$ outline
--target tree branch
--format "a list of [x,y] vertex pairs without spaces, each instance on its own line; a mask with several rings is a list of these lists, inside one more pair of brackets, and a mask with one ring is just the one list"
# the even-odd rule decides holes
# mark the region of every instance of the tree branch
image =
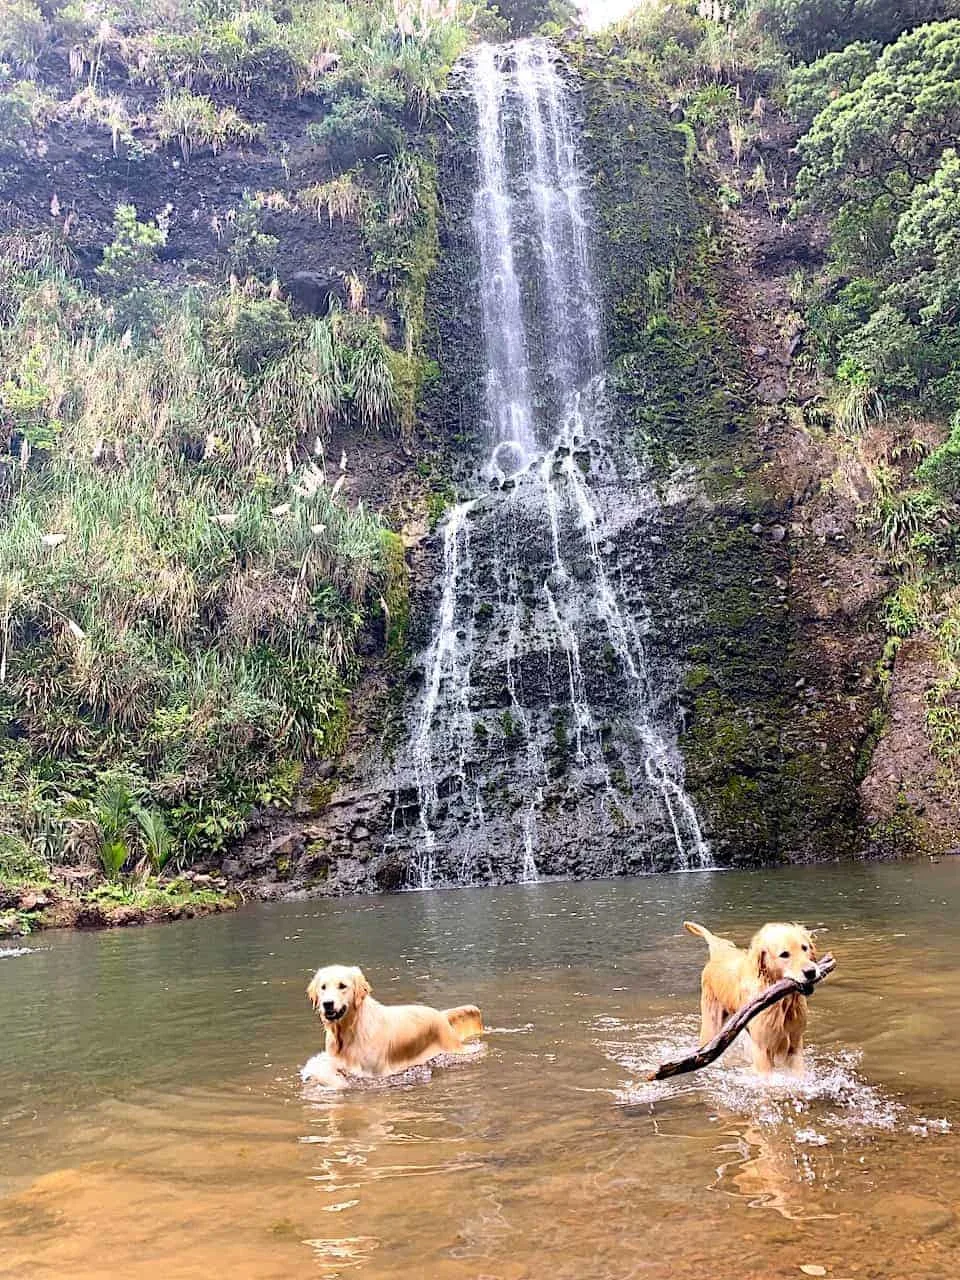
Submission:
[[817,976],[806,984],[791,978],[783,978],[764,990],[727,1019],[714,1039],[694,1053],[680,1060],[664,1063],[643,1077],[647,1081],[661,1080],[693,1071],[705,1067],[717,1059],[733,1042],[744,1028],[759,1014],[774,1004],[791,995],[811,995],[816,984],[823,980],[837,966],[832,954],[825,954],[817,965]]

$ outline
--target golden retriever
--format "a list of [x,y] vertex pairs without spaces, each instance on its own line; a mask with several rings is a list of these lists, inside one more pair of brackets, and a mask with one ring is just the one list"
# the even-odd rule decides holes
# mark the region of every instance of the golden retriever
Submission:
[[424,1063],[441,1053],[465,1053],[465,1042],[483,1032],[481,1012],[474,1004],[441,1011],[422,1005],[385,1006],[372,997],[369,983],[358,967],[335,965],[319,969],[307,987],[308,998],[321,1019],[325,1030],[325,1050],[304,1066],[302,1077],[335,1089],[348,1086],[348,1076],[384,1077]]
[[[709,948],[709,958],[701,974],[701,1046],[713,1039],[728,1016],[772,984],[786,977],[807,983],[817,975],[815,943],[808,931],[798,924],[767,923],[756,933],[745,951],[728,940],[714,935],[701,925],[688,921],[683,923],[686,931],[705,940]],[[807,1020],[807,1000],[798,993],[787,997],[753,1019],[745,1030],[750,1040],[752,1065],[759,1074],[766,1074],[781,1067],[798,1074],[803,1071],[803,1037]]]

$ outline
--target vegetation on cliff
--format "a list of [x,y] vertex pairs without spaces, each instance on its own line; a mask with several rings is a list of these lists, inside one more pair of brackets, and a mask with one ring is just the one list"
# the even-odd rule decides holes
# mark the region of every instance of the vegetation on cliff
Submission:
[[[290,802],[304,762],[338,753],[362,636],[401,653],[410,609],[403,546],[386,521],[347,498],[339,442],[389,434],[410,446],[422,390],[442,399],[427,351],[427,289],[440,253],[437,160],[450,125],[441,100],[453,62],[472,37],[566,28],[572,9],[562,0],[448,6],[375,0],[305,0],[292,6],[192,2],[77,6],[0,0],[0,482],[0,876],[33,892],[55,866],[95,861],[107,878],[161,879],[198,856],[216,856],[261,811]],[[868,473],[858,515],[896,579],[884,612],[890,639],[879,677],[888,684],[899,644],[929,636],[939,657],[926,691],[928,735],[952,787],[960,758],[960,598],[957,543],[960,440],[957,364],[960,353],[960,163],[957,152],[960,23],[953,0],[924,0],[909,11],[886,0],[752,0],[729,13],[691,4],[649,5],[593,45],[568,45],[594,84],[593,167],[608,237],[616,381],[638,437],[666,474],[676,461],[698,466],[721,516],[680,559],[707,555],[715,572],[711,641],[687,637],[687,699],[700,710],[687,747],[729,767],[720,811],[741,812],[776,779],[792,777],[798,798],[823,785],[816,755],[799,749],[785,765],[775,695],[745,688],[744,644],[769,656],[768,675],[788,645],[785,615],[745,578],[776,579],[779,551],[756,553],[745,532],[767,500],[742,423],[746,402],[715,287],[724,250],[721,214],[746,200],[764,202],[772,218],[817,220],[828,247],[793,283],[797,362],[828,389],[795,408],[805,430]],[[755,804],[749,856],[765,857],[784,835],[782,799]],[[697,165],[716,180],[709,215],[698,218],[684,180]],[[665,165],[678,180],[658,191],[664,217],[636,218],[644,190]],[[766,144],[765,130],[790,118],[797,165]]]
[[[379,0],[294,5],[47,6],[4,0],[0,8],[0,183],[8,198],[0,227],[0,415],[3,517],[0,532],[0,879],[35,889],[56,865],[95,863],[108,878],[164,876],[198,856],[215,854],[245,829],[252,813],[289,802],[305,760],[336,754],[346,728],[346,694],[357,673],[357,637],[372,626],[396,647],[405,626],[407,574],[399,541],[380,518],[344,500],[342,470],[323,463],[333,438],[410,432],[421,377],[424,294],[437,247],[432,123],[449,69],[471,33],[466,22]],[[297,245],[332,234],[356,246],[339,269],[297,271]],[[172,181],[188,170],[193,213],[166,198]],[[504,28],[496,15],[479,5],[467,16],[492,33]],[[223,212],[221,184],[238,193]]]
[[[797,400],[786,407],[809,446],[834,460],[829,485],[852,496],[859,531],[892,587],[882,614],[889,638],[877,672],[884,697],[896,681],[898,649],[909,639],[911,657],[933,648],[937,659],[924,669],[926,718],[915,730],[927,743],[907,743],[915,757],[898,769],[901,789],[880,847],[939,847],[957,840],[957,814],[921,818],[930,793],[957,798],[957,631],[958,530],[958,371],[960,309],[956,141],[960,27],[952,0],[909,8],[886,3],[840,4],[818,0],[753,0],[723,13],[693,6],[646,6],[608,37],[614,51],[635,63],[688,133],[712,181],[719,215],[752,204],[780,223],[783,248],[770,247],[771,256],[799,254],[782,327],[789,342]],[[869,771],[872,752],[887,730],[882,700],[858,768]],[[925,798],[911,773],[925,750],[934,754]],[[773,385],[773,404],[787,400],[789,388]]]

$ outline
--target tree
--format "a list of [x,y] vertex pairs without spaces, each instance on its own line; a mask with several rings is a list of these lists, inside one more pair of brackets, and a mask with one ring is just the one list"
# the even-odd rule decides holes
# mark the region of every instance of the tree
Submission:
[[780,38],[791,52],[808,62],[830,51],[841,49],[852,40],[885,44],[897,39],[902,33],[923,24],[960,15],[959,0],[858,0],[756,0],[755,10],[762,24]]
[[928,182],[919,185],[914,191],[908,207],[899,219],[892,245],[898,275],[903,281],[901,293],[917,305],[920,317],[925,323],[937,320],[953,322],[960,318],[960,157],[952,147],[944,151],[940,164]]
[[886,202],[891,236],[898,216],[908,207],[915,185],[931,177],[945,149],[960,133],[960,20],[929,24],[905,35],[884,51],[873,70],[858,87],[832,100],[819,114],[798,146],[804,163],[797,179],[798,196],[805,205],[835,215],[853,204],[868,216],[877,204]]
[[508,25],[511,36],[517,37],[527,35],[547,24],[568,25],[577,18],[577,7],[573,0],[499,0],[497,7]]
[[848,45],[841,50],[829,53],[808,65],[800,65],[791,74],[787,89],[787,108],[794,120],[808,128],[819,113],[834,99],[860,88],[866,78],[875,68],[880,49],[880,44],[859,41]]

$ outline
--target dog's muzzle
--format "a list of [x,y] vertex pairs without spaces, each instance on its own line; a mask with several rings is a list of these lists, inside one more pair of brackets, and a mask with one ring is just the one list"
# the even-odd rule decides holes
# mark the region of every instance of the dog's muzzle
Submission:
[[335,1022],[341,1019],[347,1011],[347,1007],[344,1006],[338,1010],[332,1002],[324,1002],[322,1008],[322,1015],[325,1020]]

